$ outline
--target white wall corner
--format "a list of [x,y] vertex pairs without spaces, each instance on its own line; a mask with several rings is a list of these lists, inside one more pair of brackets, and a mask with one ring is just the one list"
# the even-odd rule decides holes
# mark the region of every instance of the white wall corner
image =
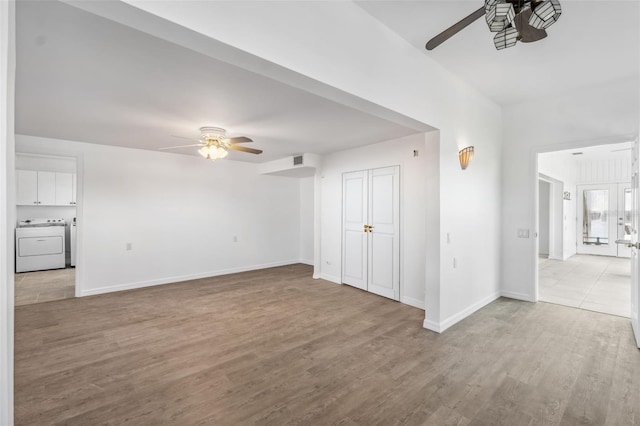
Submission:
[[510,291],[501,290],[500,292],[500,296],[512,299],[525,301],[530,302],[536,302],[532,296],[530,294]]
[[475,312],[489,304],[497,299],[501,296],[501,292],[495,292],[457,313],[450,316],[439,323],[431,320],[425,319],[423,323],[423,327],[436,332],[441,333],[452,326],[466,318]]
[[423,326],[424,328],[435,332],[440,333],[443,331],[441,328],[439,323],[434,321],[429,320],[425,318],[423,322]]

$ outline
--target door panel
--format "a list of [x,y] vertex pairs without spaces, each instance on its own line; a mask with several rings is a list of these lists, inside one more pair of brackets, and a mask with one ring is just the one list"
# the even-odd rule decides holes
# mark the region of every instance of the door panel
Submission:
[[372,292],[399,301],[399,170],[398,166],[370,170],[370,193],[369,224],[373,226],[369,238],[369,250],[370,254],[369,271],[370,278],[368,290]]
[[364,230],[364,226],[367,222],[368,194],[368,171],[358,171],[343,174],[343,240],[342,261],[342,282],[366,290],[367,288],[367,234]]

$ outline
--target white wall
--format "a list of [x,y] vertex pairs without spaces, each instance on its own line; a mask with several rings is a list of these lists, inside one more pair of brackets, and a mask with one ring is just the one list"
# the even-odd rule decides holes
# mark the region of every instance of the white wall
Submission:
[[631,150],[620,153],[612,158],[585,159],[576,161],[577,172],[576,177],[577,184],[621,183],[631,182],[632,178],[632,167]]
[[14,182],[15,178],[14,163],[14,93],[15,71],[15,2],[3,0],[0,4],[0,425],[13,425],[13,411],[14,321],[14,266],[13,257],[15,214],[14,208],[15,198]]
[[542,255],[549,255],[550,219],[550,184],[542,180],[539,180],[539,201],[538,205],[539,209],[539,242],[538,253]]
[[[622,142],[628,137],[633,138],[638,132],[638,78],[633,78],[583,89],[576,92],[562,94],[556,97],[510,106],[504,109],[504,132],[502,182],[503,216],[502,237],[502,295],[527,300],[536,300],[534,275],[536,264],[535,241],[531,238],[527,239],[517,238],[517,228],[536,229],[534,204],[537,193],[536,153],[585,146],[600,145],[613,142]],[[523,117],[536,117],[534,122],[523,122]]]
[[[324,158],[321,172],[321,248],[322,278],[340,283],[342,267],[342,174],[346,172],[398,165],[400,166],[400,263],[400,301],[424,309],[425,291],[425,273],[427,268],[434,269],[439,267],[438,263],[425,257],[427,205],[428,201],[424,195],[426,191],[428,160],[426,152],[426,138],[424,134],[420,134],[364,147],[347,150],[328,155]],[[419,151],[419,157],[412,156],[414,149]]]
[[[19,152],[78,157],[78,279],[82,295],[125,289],[297,262],[299,258],[299,181],[291,178],[259,175],[256,164],[230,161],[211,162],[198,157],[40,138],[19,135],[16,142]],[[125,250],[127,242],[132,244],[132,251]]]
[[314,203],[315,193],[314,194],[315,176],[310,177],[300,178],[299,181],[300,225],[299,236],[300,240],[299,247],[299,258],[302,263],[314,265],[314,211],[315,207]]

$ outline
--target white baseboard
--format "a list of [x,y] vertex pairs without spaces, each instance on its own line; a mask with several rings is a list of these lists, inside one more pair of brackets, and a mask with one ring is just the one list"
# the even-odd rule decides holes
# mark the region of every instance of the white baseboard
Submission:
[[501,296],[501,292],[495,292],[457,313],[450,316],[439,323],[425,319],[423,323],[423,327],[436,332],[441,333],[455,324],[497,299]]
[[299,263],[308,265],[313,266],[314,266],[314,262],[313,260],[301,259],[297,262]]
[[441,328],[439,324],[433,321],[431,321],[425,318],[423,322],[423,327],[429,330],[439,333],[441,333]]
[[529,302],[534,302],[533,298],[528,294],[524,293],[515,292],[507,291],[502,290],[501,292],[500,290],[500,296],[513,299],[526,301]]
[[160,285],[192,280],[212,277],[229,274],[269,268],[274,267],[290,265],[299,263],[299,259],[286,261],[274,262],[243,267],[231,268],[222,270],[205,272],[201,273],[162,278],[153,280],[135,282],[102,287],[80,291],[80,297],[89,296],[108,293]]
[[327,274],[321,274],[323,273],[319,274],[319,278],[328,281],[338,284],[342,284],[341,278],[339,277],[332,276]]
[[410,297],[404,296],[400,298],[400,302],[420,309],[425,310],[425,305],[424,300],[423,300],[418,299]]

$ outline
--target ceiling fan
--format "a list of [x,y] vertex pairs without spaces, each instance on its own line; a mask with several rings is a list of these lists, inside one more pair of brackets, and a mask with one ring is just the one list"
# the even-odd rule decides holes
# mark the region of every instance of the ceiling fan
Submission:
[[426,43],[426,50],[432,50],[484,15],[491,32],[497,33],[494,38],[494,44],[497,50],[514,46],[519,41],[526,43],[541,40],[547,36],[546,29],[558,20],[561,14],[561,8],[559,0],[485,0],[485,5],[434,37]]
[[207,159],[215,160],[224,158],[228,155],[228,151],[231,150],[254,154],[262,154],[262,150],[245,147],[237,144],[244,143],[253,142],[252,139],[243,136],[230,138],[226,137],[226,130],[218,127],[201,127],[199,139],[192,138],[198,141],[198,143],[186,145],[159,148],[159,150],[169,150],[190,147],[198,147],[198,153]]

